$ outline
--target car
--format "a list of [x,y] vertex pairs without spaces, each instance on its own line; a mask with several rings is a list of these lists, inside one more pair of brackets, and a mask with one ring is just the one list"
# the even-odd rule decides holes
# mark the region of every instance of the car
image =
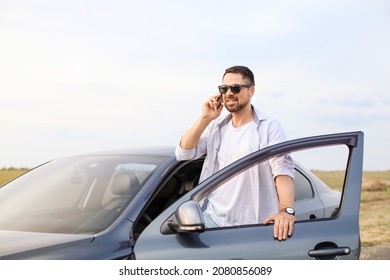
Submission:
[[[0,259],[42,259],[87,259],[91,260],[106,259],[264,259],[358,259],[360,255],[359,213],[363,155],[363,132],[346,132],[308,137],[283,142],[257,151],[235,162],[199,183],[199,177],[205,157],[187,161],[177,161],[174,154],[175,147],[144,147],[125,150],[84,154],[53,160],[37,167],[6,184],[0,188]],[[205,228],[201,207],[201,203],[207,194],[244,170],[279,155],[335,146],[346,146],[347,154],[344,182],[339,190],[333,190],[302,164],[296,162],[295,173],[295,207],[297,219],[292,237],[283,242],[273,239],[273,225],[255,224],[216,228]]]

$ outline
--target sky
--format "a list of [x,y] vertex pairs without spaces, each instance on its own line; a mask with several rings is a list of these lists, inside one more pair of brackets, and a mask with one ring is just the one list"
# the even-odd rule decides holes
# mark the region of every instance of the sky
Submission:
[[256,91],[252,102],[265,113],[281,122],[289,139],[347,131],[364,131],[365,137],[364,170],[390,170],[390,150],[388,146],[390,134],[390,2],[386,0],[284,0],[198,1],[66,0],[0,0],[0,167],[32,167],[54,158],[86,152],[150,145],[176,145],[180,137],[195,121],[200,114],[202,103],[216,93],[225,69],[234,65],[246,65],[255,73]]

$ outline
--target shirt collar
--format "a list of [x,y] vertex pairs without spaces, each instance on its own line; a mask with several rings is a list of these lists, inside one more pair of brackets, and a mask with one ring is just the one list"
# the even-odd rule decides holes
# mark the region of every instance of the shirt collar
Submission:
[[[254,114],[254,120],[257,125],[259,125],[261,121],[268,119],[268,117],[263,113],[262,112],[252,105],[251,104]],[[228,115],[217,120],[217,125],[221,127],[225,125],[232,119],[232,115],[230,114],[228,114]]]

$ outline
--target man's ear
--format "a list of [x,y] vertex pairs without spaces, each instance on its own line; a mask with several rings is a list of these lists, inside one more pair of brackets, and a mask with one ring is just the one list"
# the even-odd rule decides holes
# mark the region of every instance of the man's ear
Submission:
[[255,92],[255,88],[253,85],[251,88],[250,86],[249,93],[252,98]]

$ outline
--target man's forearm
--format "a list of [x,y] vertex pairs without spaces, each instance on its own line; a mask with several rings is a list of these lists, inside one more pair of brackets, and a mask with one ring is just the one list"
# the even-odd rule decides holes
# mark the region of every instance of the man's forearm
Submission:
[[276,186],[279,199],[279,210],[280,210],[287,207],[294,207],[295,197],[294,181],[293,180],[290,176],[284,175],[280,175],[275,178],[275,180]]
[[180,147],[184,149],[191,149],[195,147],[196,147],[203,132],[204,132],[208,125],[211,121],[206,119],[202,117],[200,117],[189,130],[185,133],[181,139],[180,143]]

